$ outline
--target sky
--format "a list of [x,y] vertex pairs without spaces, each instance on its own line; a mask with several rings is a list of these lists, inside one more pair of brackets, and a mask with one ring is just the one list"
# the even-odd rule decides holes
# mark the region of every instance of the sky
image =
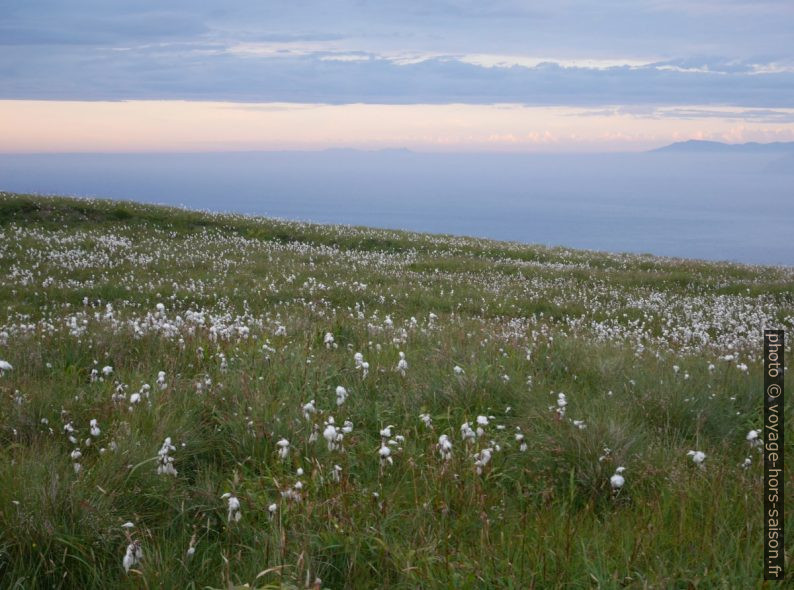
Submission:
[[348,0],[300,1],[73,0],[69,2],[0,0],[0,152],[103,152],[358,149],[406,148],[417,151],[572,152],[639,151],[686,139],[730,141],[794,141],[794,3],[789,0],[560,0],[553,2],[447,0],[386,1]]

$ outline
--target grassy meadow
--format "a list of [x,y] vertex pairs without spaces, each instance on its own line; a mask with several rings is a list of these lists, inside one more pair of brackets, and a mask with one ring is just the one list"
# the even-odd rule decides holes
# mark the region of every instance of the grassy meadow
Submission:
[[[757,588],[762,582],[762,456],[751,432],[762,428],[762,328],[785,328],[790,348],[794,325],[794,269],[591,252],[466,238],[194,212],[139,204],[0,193],[0,359],[10,366],[0,376],[0,588],[354,588],[682,588]],[[794,506],[789,505],[786,527],[794,536]]]

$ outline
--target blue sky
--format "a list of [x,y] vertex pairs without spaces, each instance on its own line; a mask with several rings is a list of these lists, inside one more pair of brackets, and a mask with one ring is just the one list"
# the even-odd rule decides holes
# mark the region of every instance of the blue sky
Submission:
[[[695,107],[697,118],[731,119],[753,127],[750,138],[789,138],[794,101],[794,2],[783,0],[753,2],[738,0],[707,1],[625,0],[536,2],[426,1],[378,2],[359,1],[225,2],[75,0],[70,2],[32,1],[4,2],[0,33],[0,101],[206,101],[253,104],[272,103],[414,105],[512,105],[590,109],[608,108],[625,116],[646,117],[664,107],[675,107],[682,118]],[[704,124],[704,136],[717,137],[716,131]]]

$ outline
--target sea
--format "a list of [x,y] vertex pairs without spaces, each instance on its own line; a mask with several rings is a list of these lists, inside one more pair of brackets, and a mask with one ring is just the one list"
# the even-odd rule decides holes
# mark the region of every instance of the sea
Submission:
[[321,151],[190,153],[36,154],[0,154],[0,190],[5,191],[129,200],[325,223],[369,226],[481,237],[543,245],[757,264],[794,266],[794,158],[780,154],[708,153],[509,154],[497,153],[427,153],[399,150],[370,151],[334,149]]

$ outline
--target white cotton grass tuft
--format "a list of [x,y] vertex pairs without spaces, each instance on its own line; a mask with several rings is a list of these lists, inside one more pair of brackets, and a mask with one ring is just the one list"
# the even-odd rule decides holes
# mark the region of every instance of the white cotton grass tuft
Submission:
[[70,454],[70,456],[73,462],[73,466],[75,474],[79,474],[82,468],[80,461],[82,454],[79,448],[75,448]]
[[399,358],[396,369],[400,374],[404,377],[408,368],[408,364],[405,357],[405,353],[399,350]]
[[419,418],[427,429],[432,427],[432,417],[427,413],[423,413],[419,415]]
[[331,332],[327,332],[324,337],[323,341],[326,347],[326,348],[330,348],[334,346],[334,337],[332,333]]
[[746,436],[746,440],[747,440],[751,448],[758,448],[763,446],[763,441],[760,437],[760,433],[756,430],[750,430]]
[[484,469],[491,460],[494,449],[490,447],[486,447],[479,452],[474,455],[475,462],[474,464],[477,475],[481,475]]
[[626,468],[621,466],[616,468],[615,473],[611,476],[610,480],[610,484],[612,488],[615,492],[619,491],[623,487],[625,483],[625,479],[623,475],[622,475]]
[[98,423],[97,419],[91,419],[90,422],[90,430],[91,436],[96,437],[100,435],[101,431],[99,427],[98,428]]
[[127,545],[126,552],[122,562],[124,569],[128,573],[131,568],[139,564],[143,558],[143,554],[140,542],[136,540]]
[[525,452],[528,450],[528,446],[526,442],[524,434],[518,431],[515,435],[515,440],[519,445],[519,452]]
[[174,458],[170,456],[170,452],[176,450],[176,447],[173,445],[170,437],[167,436],[158,454],[158,460],[157,475],[170,475],[177,476],[177,471],[173,465]]
[[325,423],[325,427],[323,431],[323,436],[327,443],[328,450],[333,451],[341,449],[341,445],[344,435],[339,428],[334,425],[333,417],[329,417],[329,420]]
[[4,360],[0,359],[0,376],[2,376],[5,372],[13,370],[13,366],[8,362]]
[[337,406],[341,406],[347,398],[348,394],[346,388],[340,385],[336,387],[336,400]]
[[357,351],[354,355],[355,368],[362,371],[362,378],[366,378],[369,370],[369,363],[365,361],[362,353]]
[[459,376],[464,374],[464,370],[459,366],[458,365],[454,366],[453,371],[455,375]]
[[566,395],[563,393],[559,393],[557,399],[557,403],[556,401],[557,408],[556,410],[559,418],[563,418],[565,416],[566,408],[568,404]]
[[701,469],[705,469],[704,463],[706,459],[706,454],[701,451],[689,450],[687,453],[688,456],[691,457],[693,463]]
[[241,510],[241,506],[238,498],[234,494],[227,492],[220,497],[227,500],[227,506],[228,510],[227,517],[227,522],[238,522],[242,519]]
[[331,476],[332,480],[336,483],[339,483],[341,480],[341,476],[342,468],[339,464],[335,464],[332,469],[331,472]]
[[282,437],[276,444],[278,448],[278,452],[279,458],[283,461],[287,459],[289,455],[290,448],[290,444],[288,440]]
[[443,434],[439,436],[438,441],[437,447],[442,460],[449,461],[452,457],[452,443],[447,434]]
[[460,426],[460,432],[462,440],[467,443],[473,443],[477,436],[475,431],[473,430],[468,422],[465,423]]
[[314,398],[302,406],[302,412],[305,420],[311,420],[312,416],[317,413],[317,410]]
[[186,554],[187,558],[192,558],[195,553],[196,549],[196,534],[194,533],[191,538],[188,549],[187,548]]
[[393,464],[393,460],[391,456],[391,450],[386,444],[382,444],[378,452],[381,467]]

